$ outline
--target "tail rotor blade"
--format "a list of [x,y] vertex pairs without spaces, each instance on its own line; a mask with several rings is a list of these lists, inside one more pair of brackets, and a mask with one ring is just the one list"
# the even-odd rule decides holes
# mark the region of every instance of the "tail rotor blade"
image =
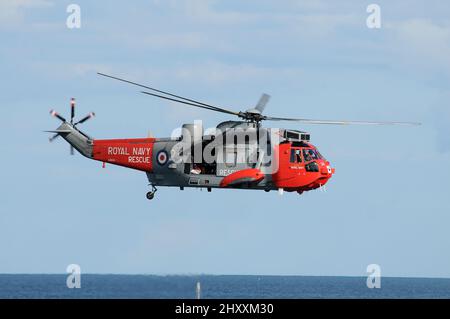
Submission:
[[71,98],[71,103],[70,101],[71,109],[71,116],[70,123],[73,124],[73,120],[75,115],[75,99],[73,98]]
[[54,110],[50,110],[50,114],[55,117],[62,121],[62,122],[66,122],[66,119],[63,117],[58,113]]
[[73,125],[83,124],[81,123],[83,123],[91,118],[95,117],[95,113],[94,112],[90,112],[87,116],[84,117]]
[[49,142],[53,142],[55,139],[59,137],[59,133],[54,134],[53,136],[49,137]]
[[70,155],[74,155],[74,149],[72,145],[70,147]]

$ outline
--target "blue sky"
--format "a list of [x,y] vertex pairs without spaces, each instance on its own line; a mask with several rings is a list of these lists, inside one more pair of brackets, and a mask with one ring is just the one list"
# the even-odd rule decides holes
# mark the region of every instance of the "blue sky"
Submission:
[[[368,1],[158,1],[110,2],[73,1],[81,6],[81,29],[66,28],[68,1],[36,0],[0,1],[0,106],[3,142],[0,174],[0,273],[62,273],[70,263],[78,263],[86,273],[337,275],[365,275],[367,264],[378,263],[384,276],[450,277],[450,206],[448,197],[450,173],[450,4],[443,1],[377,1],[381,8],[382,29],[366,28]],[[326,119],[421,121],[422,127],[331,127],[285,124],[290,128],[308,130],[312,135],[312,141],[337,169],[325,193],[317,191],[302,195],[227,190],[207,192],[161,188],[151,203],[144,197],[148,189],[145,174],[92,161],[79,156],[69,156],[69,146],[60,140],[50,144],[42,130],[57,128],[58,123],[47,114],[50,107],[68,115],[70,97],[76,97],[79,117],[92,110],[98,116],[82,127],[95,138],[146,137],[149,130],[156,136],[169,136],[174,128],[201,118],[208,127],[228,118],[219,114],[187,108],[139,94],[136,88],[96,76],[97,71],[123,76],[190,97],[242,111],[254,105],[263,91],[273,96],[265,112],[270,115]]]

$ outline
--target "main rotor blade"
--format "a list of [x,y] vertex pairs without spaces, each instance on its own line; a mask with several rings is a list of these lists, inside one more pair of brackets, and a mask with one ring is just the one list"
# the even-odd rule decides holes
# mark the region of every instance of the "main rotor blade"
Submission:
[[322,120],[306,119],[284,118],[265,116],[263,120],[278,121],[291,121],[300,122],[308,124],[317,124],[340,125],[421,125],[421,123],[415,122],[388,122],[366,121],[350,121],[344,120],[340,121],[334,120]]
[[256,109],[260,111],[261,114],[264,110],[266,105],[269,101],[271,96],[265,93],[263,94],[262,94],[255,108]]
[[144,91],[141,91],[141,93],[142,93],[153,96],[172,101],[184,104],[201,108],[214,111],[223,113],[236,115],[239,116],[239,113],[223,109],[218,109],[205,106],[194,103],[192,103],[184,101],[171,98]]
[[[98,72],[96,74],[106,77],[127,83],[141,87],[160,93],[173,97],[184,100],[192,103],[190,104],[186,103],[184,104],[193,105],[193,103],[207,107],[211,110],[215,110],[221,112],[225,112],[229,114],[231,114],[238,115],[239,113],[219,107],[191,99],[187,98],[167,92],[150,87],[142,84],[113,76]],[[153,96],[161,97],[162,96],[156,95]],[[153,94],[148,94],[151,95]]]

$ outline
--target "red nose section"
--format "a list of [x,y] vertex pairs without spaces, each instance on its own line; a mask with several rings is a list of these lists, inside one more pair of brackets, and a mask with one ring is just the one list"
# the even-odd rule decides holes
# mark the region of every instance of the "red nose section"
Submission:
[[147,172],[151,172],[153,167],[152,159],[153,153],[154,138],[142,138],[138,139],[120,139],[98,140],[93,140],[93,159],[104,162],[131,168]]
[[329,162],[323,161],[319,163],[320,167],[320,174],[317,174],[317,177],[315,181],[310,184],[300,188],[299,189],[304,191],[306,190],[310,190],[318,188],[324,186],[329,180],[335,172],[335,169],[331,167]]
[[[306,147],[297,147],[287,143],[279,145],[275,152],[275,159],[278,160],[278,168],[274,173],[272,177],[274,183],[277,188],[282,188],[287,191],[297,191],[302,192],[318,188],[325,185],[335,172],[328,161],[319,156],[315,148],[310,144]],[[307,156],[313,154],[315,158]],[[308,155],[309,151],[314,151]]]

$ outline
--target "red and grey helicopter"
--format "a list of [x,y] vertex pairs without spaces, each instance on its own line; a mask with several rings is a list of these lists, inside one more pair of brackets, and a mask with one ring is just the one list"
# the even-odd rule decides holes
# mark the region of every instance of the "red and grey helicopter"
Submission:
[[351,124],[370,125],[417,125],[421,123],[407,122],[337,121],[274,117],[262,114],[270,98],[268,94],[263,94],[255,107],[244,111],[235,111],[187,98],[124,79],[98,72],[99,75],[147,89],[141,93],[190,106],[235,116],[241,120],[221,122],[210,134],[205,134],[201,123],[183,124],[180,137],[158,138],[95,139],[80,130],[78,126],[94,116],[93,112],[78,121],[74,121],[75,111],[75,100],[71,99],[71,115],[69,121],[52,109],[50,114],[63,122],[55,131],[46,131],[54,133],[50,141],[60,136],[70,144],[72,155],[74,148],[84,156],[91,159],[142,171],[146,173],[151,189],[146,195],[149,200],[153,199],[158,186],[179,187],[181,191],[186,187],[205,188],[209,191],[215,188],[250,189],[269,191],[274,190],[301,193],[323,187],[336,172],[328,160],[324,158],[315,146],[310,143],[310,134],[299,130],[266,128],[260,124],[264,121],[284,121],[315,124],[347,125]]

